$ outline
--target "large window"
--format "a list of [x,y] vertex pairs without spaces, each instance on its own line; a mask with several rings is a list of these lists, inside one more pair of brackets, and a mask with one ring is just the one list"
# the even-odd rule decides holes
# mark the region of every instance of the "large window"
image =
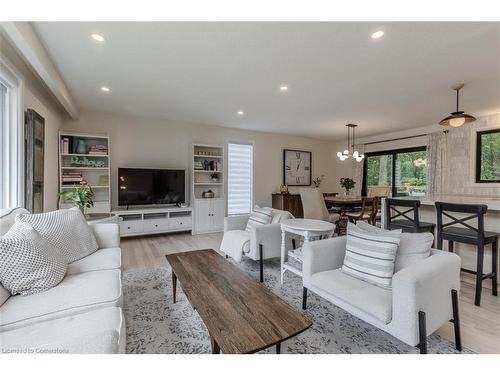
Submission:
[[384,190],[388,195],[395,196],[422,196],[426,194],[427,184],[427,155],[426,146],[417,148],[385,151],[366,154],[364,167],[363,190],[363,195],[383,195]]
[[233,143],[228,143],[228,215],[235,215],[248,214],[252,211],[253,195],[253,145]]
[[496,130],[483,131],[477,133],[476,167],[476,182],[481,183],[496,182],[500,182],[500,129],[494,129]]
[[13,207],[22,205],[23,188],[22,147],[22,114],[20,110],[21,106],[21,82],[19,77],[4,61],[0,59],[0,208]]

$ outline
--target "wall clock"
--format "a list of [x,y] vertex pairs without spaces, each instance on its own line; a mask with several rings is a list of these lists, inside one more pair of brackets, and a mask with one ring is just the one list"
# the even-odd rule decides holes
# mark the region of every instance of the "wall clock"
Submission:
[[311,181],[312,157],[312,153],[308,151],[304,151],[284,149],[283,152],[283,175],[284,185],[293,186],[311,186]]

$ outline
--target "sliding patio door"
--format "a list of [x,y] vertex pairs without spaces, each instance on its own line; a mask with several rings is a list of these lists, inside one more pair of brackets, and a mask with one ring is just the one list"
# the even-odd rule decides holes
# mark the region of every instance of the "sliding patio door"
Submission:
[[420,147],[416,148],[385,151],[370,153],[366,154],[364,169],[363,187],[362,191],[363,195],[370,195],[370,190],[375,191],[380,191],[386,188],[392,197],[411,196],[422,196],[426,195],[427,187],[427,154],[426,147]]

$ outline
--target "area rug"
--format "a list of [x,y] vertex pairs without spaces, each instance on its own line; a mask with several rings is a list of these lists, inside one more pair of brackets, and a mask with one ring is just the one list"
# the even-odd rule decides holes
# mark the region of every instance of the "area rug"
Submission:
[[[126,352],[131,353],[163,353],[167,354],[210,353],[210,342],[207,329],[198,314],[192,307],[179,286],[177,292],[177,304],[172,303],[171,271],[168,265],[164,267],[130,271],[123,273],[124,309],[127,331],[127,341]],[[284,342],[281,348],[281,353],[329,353],[333,354],[368,353],[418,353],[417,349],[406,344],[357,318],[310,292],[308,298],[308,309],[304,312],[313,322],[312,327],[299,335]],[[283,286],[279,282],[279,261],[265,261],[265,285],[297,309],[301,309],[302,287],[302,278],[287,272]],[[453,343],[433,333],[428,340],[428,353],[457,353]],[[245,260],[237,265],[246,272],[258,279],[258,263],[250,260]],[[274,353],[273,347],[260,353]],[[462,353],[473,353],[465,348]]]

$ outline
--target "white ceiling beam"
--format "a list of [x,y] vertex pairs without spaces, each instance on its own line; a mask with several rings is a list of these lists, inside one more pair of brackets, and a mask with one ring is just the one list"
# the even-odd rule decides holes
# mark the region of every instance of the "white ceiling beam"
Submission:
[[25,60],[40,77],[69,115],[74,119],[78,118],[79,114],[79,110],[74,101],[66,85],[29,22],[0,22],[0,26],[20,53]]

